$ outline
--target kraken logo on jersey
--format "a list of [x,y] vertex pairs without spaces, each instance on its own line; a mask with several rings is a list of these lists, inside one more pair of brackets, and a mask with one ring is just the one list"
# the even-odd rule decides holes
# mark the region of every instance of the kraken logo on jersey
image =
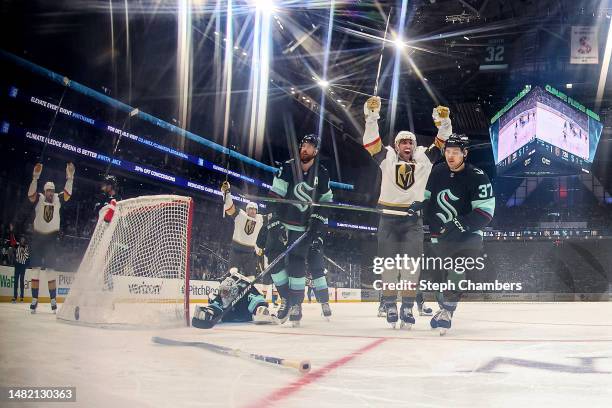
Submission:
[[52,221],[54,214],[54,206],[50,205],[46,205],[44,206],[43,217],[44,221],[48,223]]
[[398,186],[404,190],[408,190],[415,182],[415,175],[414,177],[416,167],[414,163],[402,163],[400,164],[396,164],[395,173],[395,178],[397,186]]
[[244,230],[247,235],[251,235],[255,231],[256,221],[254,220],[247,220],[244,226]]
[[449,201],[449,199],[453,201],[460,200],[448,189],[444,189],[438,193],[437,198],[438,207],[445,213],[443,214],[439,212],[435,214],[445,223],[452,221],[457,215],[457,211],[454,207]]
[[[294,194],[296,198],[303,202],[312,203],[313,201],[311,193],[315,188],[310,186],[305,182],[299,182],[294,188]],[[306,211],[310,206],[306,204],[293,204],[302,212]]]

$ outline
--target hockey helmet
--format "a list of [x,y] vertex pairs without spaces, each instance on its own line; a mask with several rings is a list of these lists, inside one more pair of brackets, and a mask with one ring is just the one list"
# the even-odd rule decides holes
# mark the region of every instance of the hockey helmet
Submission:
[[103,180],[103,184],[108,185],[109,185],[114,189],[116,189],[118,184],[117,178],[115,176],[111,175],[106,175]]
[[394,143],[395,146],[398,146],[401,141],[404,140],[412,140],[415,145],[416,143],[416,137],[413,132],[407,131],[400,131],[395,138]]
[[313,145],[317,150],[320,146],[320,140],[318,136],[314,134],[306,134],[302,139],[300,143],[300,147],[305,143],[309,143]]
[[55,186],[53,182],[49,181],[45,183],[43,189],[44,191],[51,190],[55,191]]
[[462,150],[467,149],[469,144],[469,140],[467,136],[464,134],[458,134],[454,133],[449,136],[445,143],[445,148],[452,147],[458,147]]
[[258,206],[257,203],[251,201],[247,203],[246,208],[247,210],[252,209],[258,210]]

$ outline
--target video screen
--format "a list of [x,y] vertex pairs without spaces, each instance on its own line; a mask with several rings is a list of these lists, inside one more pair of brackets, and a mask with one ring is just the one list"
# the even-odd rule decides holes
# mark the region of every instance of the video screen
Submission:
[[579,115],[576,113],[573,118],[558,111],[551,107],[538,102],[536,110],[537,118],[536,132],[538,137],[543,140],[572,154],[585,160],[589,160],[589,143],[588,120],[585,114]]
[[531,141],[538,139],[567,152],[569,157],[575,157],[574,163],[579,161],[589,165],[593,161],[603,126],[600,122],[590,117],[585,113],[574,108],[562,100],[539,87],[535,87],[514,106],[489,127],[495,163],[498,165]]
[[536,108],[526,109],[516,115],[501,128],[499,132],[498,153],[498,162],[506,158],[523,146],[536,137]]

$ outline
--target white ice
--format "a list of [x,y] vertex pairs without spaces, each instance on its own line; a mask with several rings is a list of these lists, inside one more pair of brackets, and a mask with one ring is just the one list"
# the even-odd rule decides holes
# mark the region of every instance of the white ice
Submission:
[[[77,386],[77,403],[47,403],[49,407],[267,407],[541,407],[609,407],[612,396],[612,303],[596,303],[462,303],[456,314],[451,331],[443,338],[429,328],[429,317],[417,317],[417,324],[410,330],[392,330],[376,313],[377,305],[373,303],[332,304],[334,314],[331,322],[322,321],[318,304],[305,304],[302,328],[242,324],[223,324],[211,330],[188,328],[160,330],[125,330],[84,327],[57,322],[44,303],[37,315],[30,315],[25,304],[0,304],[1,334],[0,386]],[[217,354],[198,348],[164,346],[151,343],[151,337],[156,335],[180,340],[203,341],[257,353],[296,359],[309,358],[314,368],[304,377],[294,370]],[[32,403],[23,406],[46,406]],[[366,347],[362,354],[353,353]]]

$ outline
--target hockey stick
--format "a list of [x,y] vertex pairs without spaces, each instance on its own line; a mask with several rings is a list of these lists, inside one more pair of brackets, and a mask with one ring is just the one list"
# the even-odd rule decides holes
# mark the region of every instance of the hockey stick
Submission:
[[[125,127],[126,127],[128,120],[139,113],[139,109],[138,108],[134,108],[124,120],[124,121],[121,127],[121,132],[120,132],[110,157],[114,157],[117,151],[120,142],[123,136]],[[104,177],[108,176],[112,162],[109,162],[106,168],[104,175]]]
[[323,255],[324,258],[333,265],[340,269],[342,271],[346,273],[347,271],[330,258],[325,255]]
[[383,55],[386,43],[386,40],[388,29],[391,13],[393,9],[394,8],[391,8],[388,15],[386,25],[381,52],[378,65],[377,73],[374,90],[374,96],[377,96],[379,80],[381,69],[383,59]]
[[45,142],[42,148],[39,163],[43,163],[45,153],[48,143],[50,137],[56,121],[59,110],[60,111],[62,103],[71,80],[64,76],[63,80],[64,88],[60,98],[57,107],[50,123],[50,126],[45,139]]
[[222,257],[215,252],[211,249],[202,244],[199,244],[200,247],[206,250],[212,254],[215,257],[225,263],[229,263],[229,260],[226,259]]
[[311,368],[310,360],[305,360],[299,361],[251,353],[243,351],[238,349],[234,349],[205,342],[195,341],[182,341],[169,339],[155,336],[151,338],[153,342],[158,344],[174,346],[188,346],[202,348],[216,353],[233,356],[249,360],[255,360],[277,365],[280,366],[293,368],[304,374],[309,372]]
[[192,326],[195,319],[198,323],[196,327],[204,329],[210,329],[220,321],[251,289],[257,281],[258,281],[268,274],[272,269],[277,264],[287,256],[287,254],[297,246],[309,233],[305,232],[292,243],[280,254],[259,274],[245,287],[241,290],[228,306],[224,308],[222,312],[212,320],[204,320],[193,318],[192,321]]
[[285,204],[305,205],[314,207],[331,208],[357,211],[361,211],[381,214],[401,216],[414,216],[407,211],[383,209],[346,204],[332,203],[318,203],[271,197],[263,197],[246,194],[245,197],[253,201],[260,201]]

